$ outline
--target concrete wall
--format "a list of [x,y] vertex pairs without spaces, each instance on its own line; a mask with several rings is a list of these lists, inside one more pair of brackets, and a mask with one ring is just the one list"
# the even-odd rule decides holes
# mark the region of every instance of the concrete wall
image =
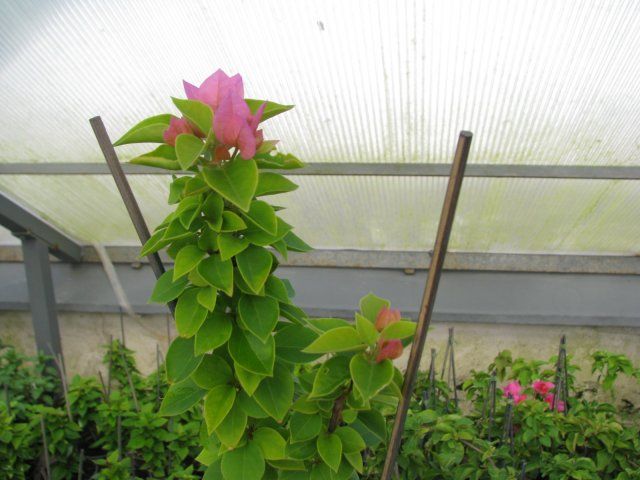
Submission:
[[[589,356],[593,351],[603,349],[629,356],[636,366],[640,366],[640,328],[622,327],[592,327],[494,324],[486,323],[457,323],[436,323],[429,333],[422,365],[424,369],[428,368],[430,348],[436,348],[439,353],[438,366],[442,360],[449,326],[455,326],[455,338],[456,368],[460,379],[466,376],[471,369],[484,369],[501,349],[510,349],[513,355],[533,359],[547,359],[557,353],[559,338],[563,333],[567,335],[569,353],[583,369],[577,376],[580,381],[591,380]],[[59,316],[63,348],[69,374],[79,373],[84,375],[95,374],[101,366],[102,345],[108,343],[110,336],[120,337],[120,316],[115,314],[79,313],[61,312]],[[153,314],[124,319],[126,345],[136,352],[139,368],[144,373],[150,373],[155,367],[155,353],[157,344],[165,353],[168,345],[167,330],[167,315]],[[10,311],[0,313],[0,337],[3,341],[17,346],[25,352],[34,353],[35,345],[30,314],[26,312]],[[640,384],[632,379],[623,379],[618,382],[618,400],[625,398],[636,404],[640,404]],[[398,366],[403,367],[408,356],[408,350],[398,362]],[[177,335],[171,321],[171,336]]]

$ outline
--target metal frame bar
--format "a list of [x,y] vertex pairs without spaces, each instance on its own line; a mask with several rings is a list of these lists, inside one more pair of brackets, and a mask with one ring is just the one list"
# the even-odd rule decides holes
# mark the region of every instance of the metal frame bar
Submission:
[[[530,254],[508,253],[466,252],[448,252],[443,269],[450,271],[479,271],[601,274],[640,275],[640,255],[594,255],[572,254]],[[310,252],[290,255],[286,260],[282,259],[280,265],[284,266],[406,270],[409,275],[414,270],[429,269],[431,252],[414,251],[336,250],[314,250]],[[149,263],[145,258],[139,258],[140,248],[135,246],[113,245],[104,247],[114,264],[128,264]],[[0,249],[0,262],[23,262],[23,256],[20,246],[2,245]],[[82,263],[101,263],[94,247],[82,246]],[[165,265],[173,263],[173,259],[163,252],[159,255]]]
[[7,228],[16,236],[21,237],[25,235],[35,237],[47,244],[51,254],[65,261],[74,262],[80,262],[82,255],[82,247],[74,240],[41,218],[37,215],[0,192],[0,224]]
[[62,352],[59,328],[56,311],[56,304],[50,265],[48,247],[42,240],[28,235],[21,238],[24,258],[24,263],[29,296],[29,305],[31,312],[37,350],[57,358]]
[[[555,179],[634,180],[640,180],[640,167],[630,166],[581,166],[535,165],[487,164],[471,164],[467,166],[466,177],[494,178],[532,178]],[[309,163],[302,169],[278,172],[285,175],[300,176],[371,176],[448,177],[451,164],[431,163]],[[103,175],[111,173],[108,166],[101,163],[57,163],[16,163],[0,163],[0,174],[13,175]],[[126,175],[143,175],[194,174],[184,170],[179,172],[123,163],[122,168]]]
[[396,413],[381,479],[382,480],[391,480],[402,439],[402,435],[412,394],[433,312],[435,301],[456,209],[471,144],[472,136],[470,132],[462,131],[459,137],[455,155],[451,170],[435,242],[431,268],[429,270],[421,304],[416,330],[411,347],[410,354],[405,372],[401,398]]

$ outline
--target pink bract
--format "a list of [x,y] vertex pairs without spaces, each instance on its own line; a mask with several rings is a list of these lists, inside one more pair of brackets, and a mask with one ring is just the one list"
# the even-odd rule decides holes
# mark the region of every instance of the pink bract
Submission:
[[503,396],[507,398],[516,398],[516,396],[520,396],[522,391],[522,387],[518,381],[513,381],[508,383],[503,390]]
[[251,159],[255,155],[257,147],[261,141],[262,135],[256,131],[262,115],[265,105],[263,104],[258,110],[255,115],[252,115],[248,106],[242,97],[231,91],[227,96],[222,99],[218,109],[214,117],[214,132],[218,141],[226,146],[239,148],[242,159]]
[[555,386],[553,382],[545,381],[541,380],[537,380],[533,382],[532,386],[535,392],[543,396],[549,393],[551,389]]
[[219,69],[202,82],[199,88],[186,81],[183,81],[185,92],[188,99],[197,100],[209,105],[215,112],[219,107],[223,99],[227,97],[230,93],[242,98],[244,97],[243,78],[238,74],[230,77],[223,71]]
[[378,353],[375,361],[379,363],[386,359],[392,360],[400,357],[403,351],[402,341],[395,339],[391,340],[382,340],[378,342]]
[[163,138],[166,143],[170,145],[175,146],[176,137],[181,134],[187,133],[188,134],[194,134],[194,130],[186,119],[180,118],[172,117],[169,124],[168,128],[163,132]]
[[[549,408],[553,410],[553,406],[555,397],[553,394],[549,394],[545,396],[544,401],[548,404]],[[557,403],[556,408],[558,412],[563,412],[565,409],[565,404],[564,402],[559,400]]]
[[401,317],[400,311],[396,309],[392,309],[387,307],[382,307],[377,316],[375,324],[376,329],[380,332],[388,325],[400,321]]

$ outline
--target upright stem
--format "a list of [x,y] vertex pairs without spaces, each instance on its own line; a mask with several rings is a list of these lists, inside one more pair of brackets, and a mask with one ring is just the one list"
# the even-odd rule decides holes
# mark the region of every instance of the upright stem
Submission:
[[353,382],[350,382],[349,385],[337,399],[335,400],[332,412],[332,414],[327,431],[332,434],[342,421],[342,414],[347,398],[351,391],[353,386]]

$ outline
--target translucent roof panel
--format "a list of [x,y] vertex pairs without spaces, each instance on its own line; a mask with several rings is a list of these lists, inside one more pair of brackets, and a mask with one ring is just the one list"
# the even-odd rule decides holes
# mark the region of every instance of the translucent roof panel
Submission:
[[[507,179],[468,178],[464,183],[450,244],[451,250],[464,251],[511,252],[516,244],[518,252],[623,253],[636,250],[640,233],[640,191],[633,181]],[[295,225],[297,233],[318,248],[397,250],[424,250],[432,247],[446,186],[446,178],[394,177],[307,177],[292,177],[301,188],[289,194],[271,197],[274,203],[286,208],[280,213],[285,220]],[[0,176],[0,188],[36,205],[41,214],[76,238],[110,244],[138,244],[133,228],[112,180],[105,176],[61,176]],[[166,200],[169,176],[131,176],[130,182],[150,226],[158,224],[170,210]],[[51,198],[65,201],[50,202]]]
[[[450,163],[458,132],[463,128],[475,133],[469,162],[489,164],[640,166],[640,3],[634,0],[444,1],[332,0],[316,2],[293,0],[187,0],[109,0],[23,0],[0,2],[0,105],[0,162],[104,162],[87,119],[101,114],[113,140],[145,116],[174,110],[169,96],[183,96],[182,78],[197,84],[217,68],[243,75],[248,96],[298,105],[294,110],[265,123],[266,137],[280,139],[280,147],[308,162]],[[465,181],[451,246],[458,251],[604,253],[637,254],[640,229],[640,181],[501,179],[470,178]],[[445,178],[361,177],[297,177],[302,189],[276,201],[289,208],[282,213],[310,243],[319,248],[410,250],[431,248],[446,182]],[[136,244],[134,231],[110,176],[33,176],[0,176],[0,187],[83,242]],[[130,180],[149,224],[154,225],[169,211],[165,201],[169,176],[132,176]],[[118,150],[123,161],[139,153],[145,147],[125,147]]]
[[516,2],[509,0],[385,1],[216,0],[140,0],[24,0],[1,2],[0,70],[0,140],[2,161],[102,161],[86,119],[101,114],[114,137],[145,116],[172,110],[169,96],[183,96],[181,79],[198,82],[218,68],[244,75],[248,96],[298,105],[294,111],[270,122],[268,136],[281,139],[283,148],[310,162],[449,162],[448,151],[459,129],[469,129],[476,134],[472,155],[473,163],[504,163],[630,165],[640,163],[637,126],[640,122],[640,3],[634,0],[551,0]]

